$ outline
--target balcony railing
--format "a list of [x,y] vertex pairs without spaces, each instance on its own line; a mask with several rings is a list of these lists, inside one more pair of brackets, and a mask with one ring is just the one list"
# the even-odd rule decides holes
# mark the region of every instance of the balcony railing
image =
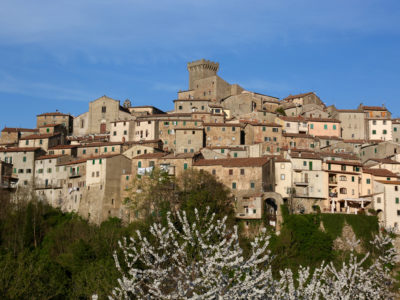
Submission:
[[337,198],[338,194],[336,191],[336,193],[330,192],[329,195],[329,197],[336,198]]
[[338,183],[336,178],[334,179],[329,178],[329,184],[337,184]]
[[295,179],[294,184],[297,185],[308,185],[309,183],[309,179],[307,178],[302,178],[304,179],[296,180]]

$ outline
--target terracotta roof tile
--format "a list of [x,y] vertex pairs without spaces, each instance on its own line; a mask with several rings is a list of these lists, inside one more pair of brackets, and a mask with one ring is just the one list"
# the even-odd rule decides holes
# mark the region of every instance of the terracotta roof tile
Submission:
[[61,135],[61,133],[49,133],[47,134],[35,134],[27,136],[22,137],[20,140],[24,140],[39,139],[44,139],[52,137]]
[[360,162],[344,161],[332,160],[329,160],[325,161],[326,163],[331,164],[348,165],[353,166],[360,166],[360,167],[362,166]]
[[324,118],[307,118],[305,119],[309,122],[325,122],[329,123],[327,122],[336,123],[341,123],[341,121],[336,119]]
[[77,147],[80,145],[59,145],[49,148],[49,150],[67,149],[79,148]]
[[379,111],[387,111],[387,108],[386,107],[376,106],[362,106],[363,111],[364,110]]
[[62,157],[67,155],[44,155],[42,156],[38,157],[34,160],[39,160],[50,159]]
[[398,177],[396,174],[386,169],[378,169],[368,168],[364,168],[363,171],[365,173],[370,174],[374,176],[381,177]]
[[383,183],[384,184],[399,185],[400,185],[400,181],[395,181],[381,180],[383,181],[378,180],[377,182]]
[[14,147],[12,148],[6,148],[0,149],[0,152],[29,152],[36,151],[42,148],[38,147]]
[[12,128],[6,127],[1,131],[4,132],[38,132],[38,129],[34,129],[22,128]]
[[284,100],[290,100],[298,98],[301,98],[314,93],[315,92],[307,92],[309,93],[305,93],[294,95],[290,95],[283,99]]
[[60,112],[47,112],[49,113],[45,113],[37,115],[38,116],[70,116],[69,114],[65,114]]
[[203,159],[199,160],[194,163],[193,162],[193,166],[204,166],[221,165],[224,167],[260,167],[266,164],[270,159],[269,157],[261,157],[259,158],[239,158],[217,159]]

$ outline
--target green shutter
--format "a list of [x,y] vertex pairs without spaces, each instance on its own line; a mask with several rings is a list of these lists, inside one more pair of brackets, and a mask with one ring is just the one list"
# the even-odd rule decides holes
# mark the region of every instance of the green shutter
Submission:
[[185,171],[188,167],[187,163],[184,163],[184,169]]

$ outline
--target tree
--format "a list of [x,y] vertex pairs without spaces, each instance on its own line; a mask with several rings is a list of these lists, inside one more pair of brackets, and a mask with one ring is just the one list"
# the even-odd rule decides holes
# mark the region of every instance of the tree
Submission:
[[196,209],[196,221],[189,224],[185,212],[177,212],[178,222],[172,224],[171,215],[167,216],[168,222],[166,227],[156,223],[151,226],[152,241],[142,237],[138,230],[136,238],[122,240],[120,247],[123,254],[123,262],[119,260],[117,253],[114,254],[116,265],[122,276],[119,280],[119,287],[114,288],[112,298],[118,299],[122,298],[127,299],[133,296],[141,298],[160,299],[194,299],[200,297],[204,299],[214,299],[218,296],[228,299],[248,299],[265,293],[269,287],[266,283],[270,282],[271,272],[265,272],[257,266],[264,264],[269,265],[268,236],[263,233],[252,242],[252,252],[249,258],[244,258],[239,244],[236,226],[233,231],[227,230],[225,219],[215,221],[215,214],[211,214],[207,211],[202,218]]
[[277,113],[283,116],[286,116],[286,113],[283,107],[279,107],[276,109],[276,113]]
[[[251,244],[250,256],[245,257],[238,241],[237,227],[227,231],[226,218],[215,221],[215,214],[210,215],[208,211],[202,216],[195,210],[196,219],[193,223],[188,222],[185,212],[176,212],[177,222],[172,222],[171,213],[167,216],[168,221],[166,226],[156,223],[152,225],[150,231],[152,236],[148,239],[143,237],[139,231],[130,240],[124,239],[120,243],[120,254],[114,253],[114,257],[117,268],[122,275],[112,293],[111,299],[205,299],[325,299],[329,300],[350,299],[393,299],[394,295],[391,291],[394,281],[390,272],[391,268],[398,259],[392,246],[393,240],[387,235],[380,233],[372,242],[380,255],[373,258],[372,264],[367,264],[368,253],[360,258],[351,251],[350,259],[337,268],[333,263],[321,265],[312,272],[309,267],[300,267],[296,275],[289,269],[281,270],[277,280],[272,276],[271,263],[272,259],[268,249],[269,237],[264,229]],[[359,241],[348,241],[354,248]]]
[[168,202],[173,204],[175,201],[176,195],[174,179],[170,177],[167,173],[158,168],[154,168],[149,175],[138,176],[134,177],[128,190],[128,196],[125,200],[125,203],[134,211],[143,218],[145,218],[151,215],[157,216],[159,208],[163,207],[162,203]]

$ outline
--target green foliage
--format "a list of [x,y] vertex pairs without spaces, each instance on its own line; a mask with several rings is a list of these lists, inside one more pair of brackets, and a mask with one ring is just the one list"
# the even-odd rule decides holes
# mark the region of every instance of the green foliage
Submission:
[[283,208],[284,222],[280,234],[275,240],[271,240],[271,248],[276,257],[273,263],[274,271],[287,267],[294,269],[297,269],[300,265],[314,267],[318,266],[324,261],[331,261],[333,258],[332,248],[333,244],[333,239],[327,234],[319,230],[320,219],[318,215],[289,215],[285,213]]
[[320,217],[326,232],[334,239],[335,239],[341,235],[346,215],[342,214],[321,214]]
[[276,113],[277,113],[283,116],[286,116],[286,113],[283,107],[279,107],[276,109]]

